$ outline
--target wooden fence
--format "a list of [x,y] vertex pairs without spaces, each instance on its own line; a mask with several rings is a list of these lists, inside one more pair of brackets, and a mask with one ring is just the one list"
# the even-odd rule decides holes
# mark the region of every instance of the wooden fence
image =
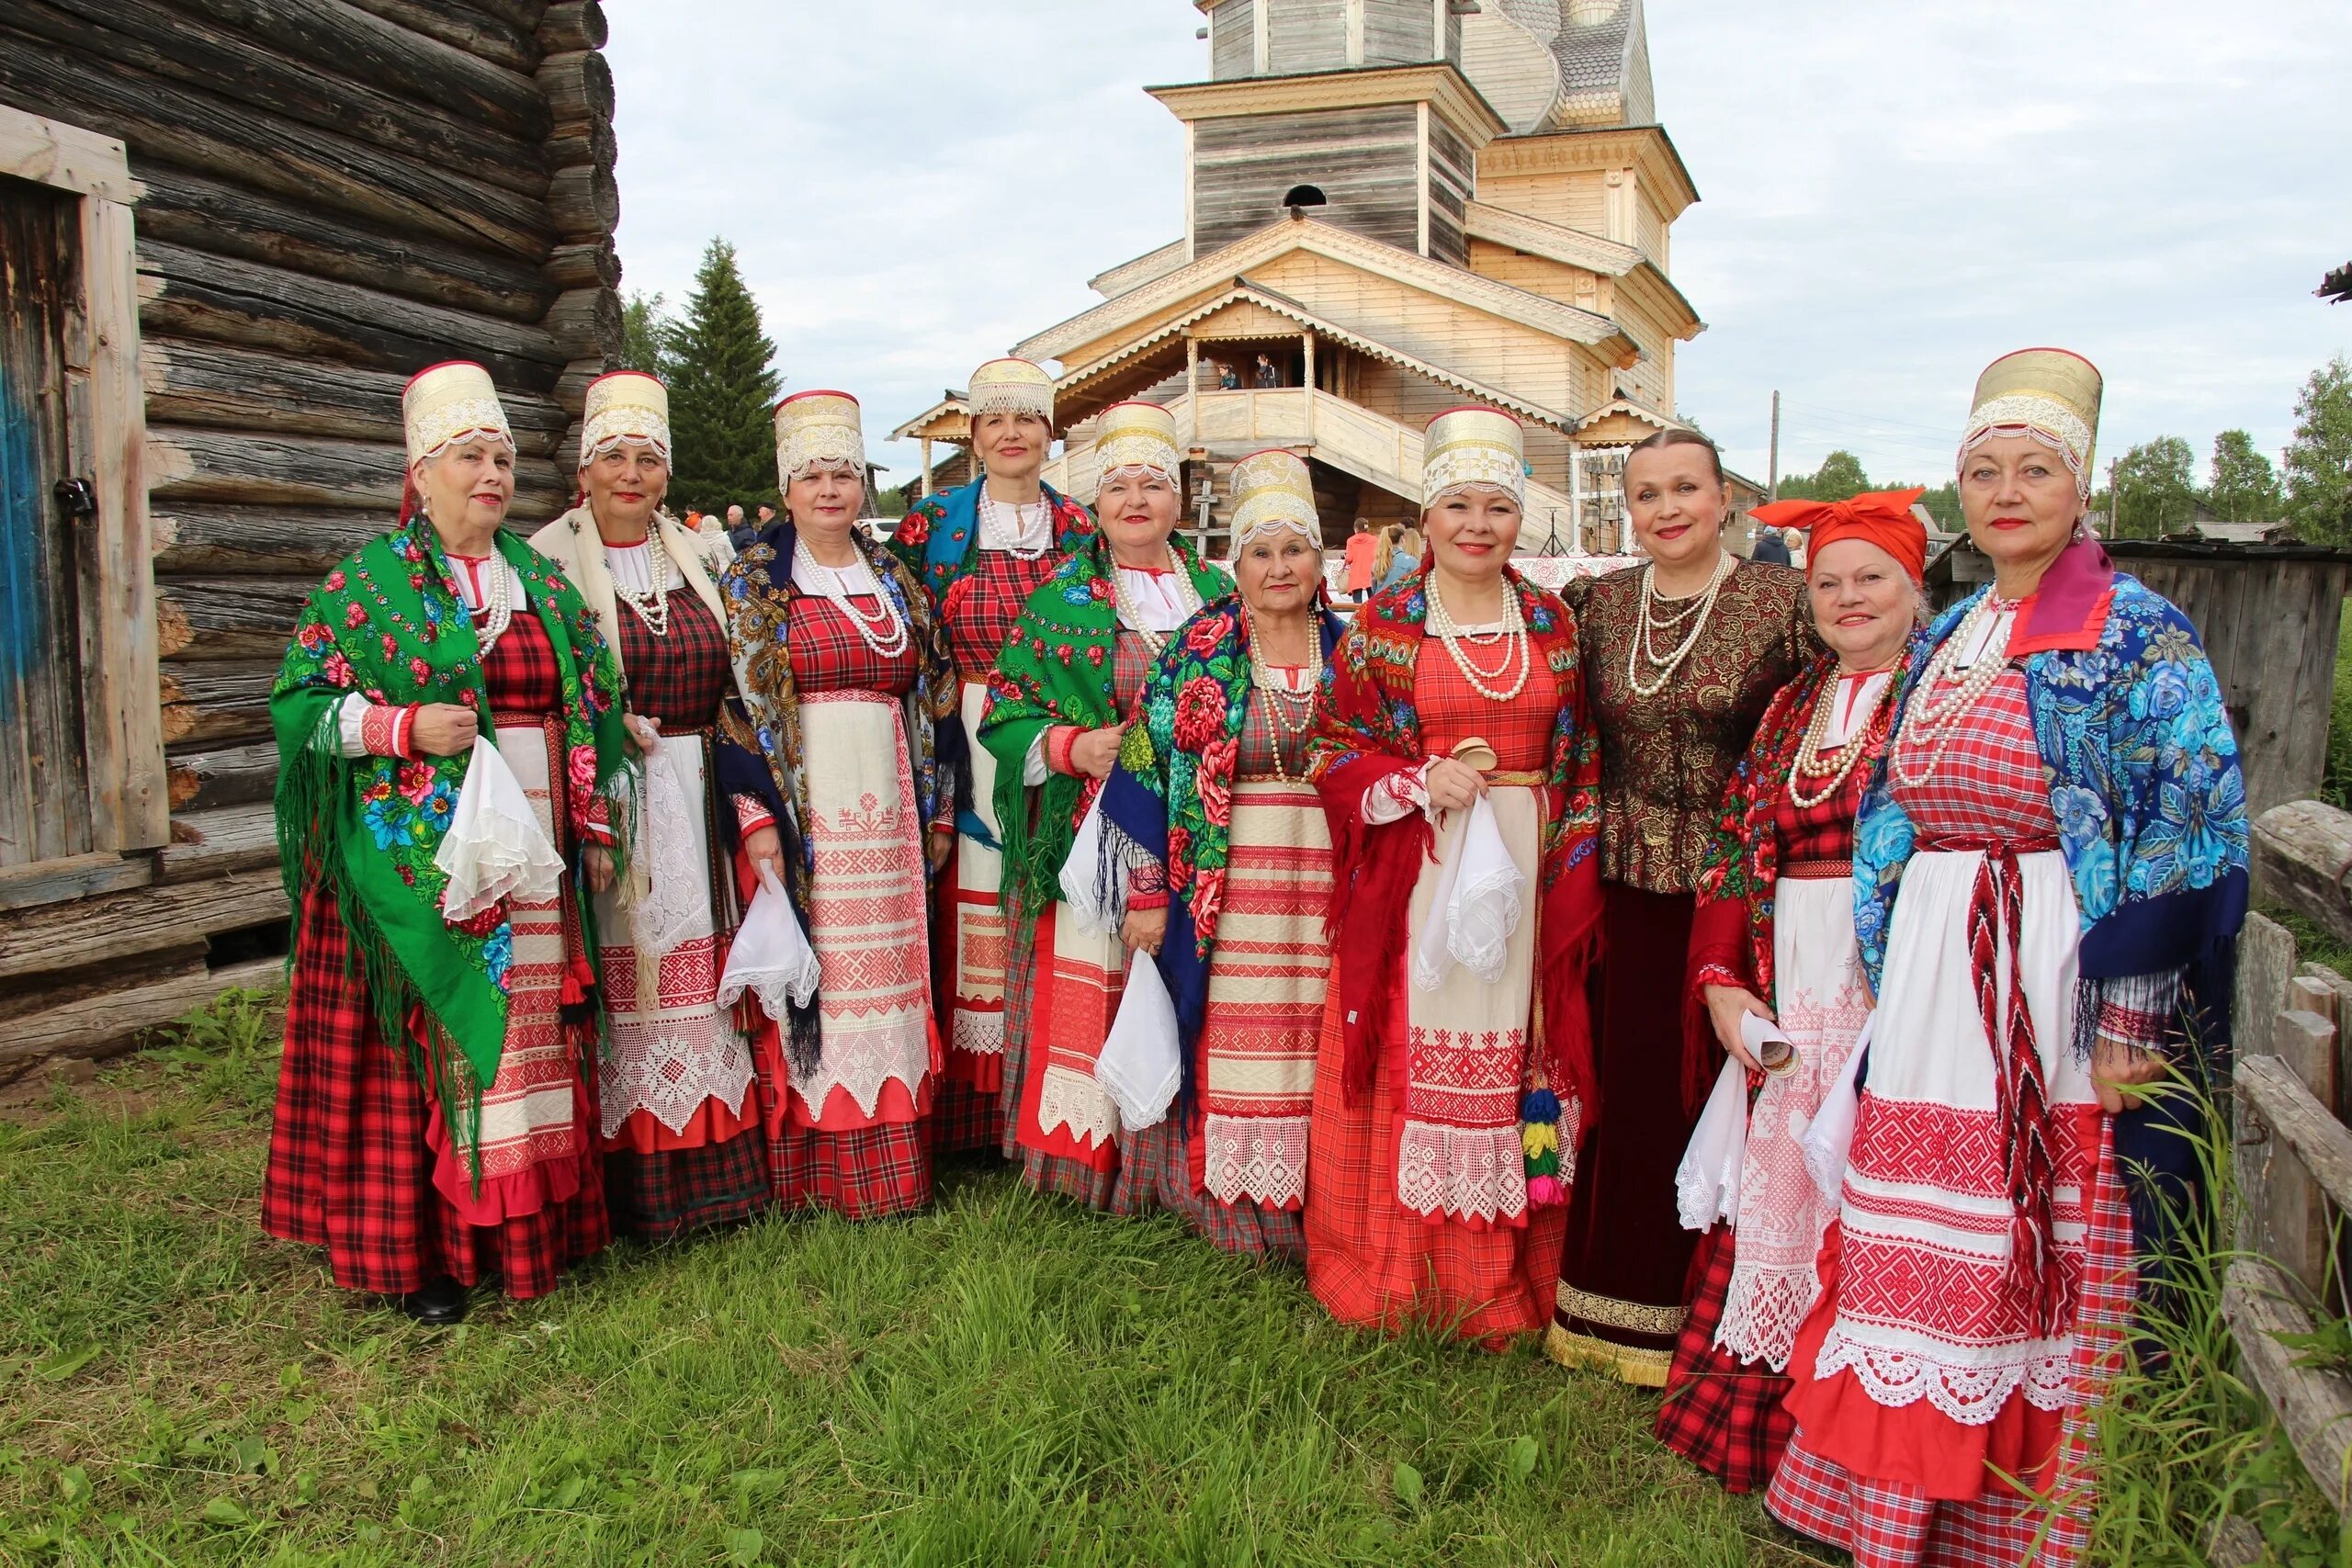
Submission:
[[[2241,941],[2234,1012],[2234,1163],[2240,1199],[2233,1260],[2226,1277],[2222,1307],[2252,1383],[2278,1418],[2314,1483],[2352,1524],[2352,1376],[2329,1367],[2297,1365],[2300,1354],[2280,1337],[2312,1333],[2318,1317],[2344,1315],[2349,1303],[2335,1251],[2343,1215],[2352,1212],[2352,1134],[2343,1121],[2352,1102],[2352,981],[2326,966],[2301,961],[2294,937],[2278,922],[2254,913]],[[2255,878],[2267,897],[2306,918],[2340,942],[2352,945],[2352,815],[2308,799],[2275,807],[2256,819],[2254,835]],[[2244,1520],[2234,1520],[2214,1545],[2216,1562],[2258,1562],[2259,1544]]]

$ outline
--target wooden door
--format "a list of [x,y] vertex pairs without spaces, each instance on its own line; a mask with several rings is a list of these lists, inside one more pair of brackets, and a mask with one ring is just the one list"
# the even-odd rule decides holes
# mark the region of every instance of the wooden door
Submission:
[[68,475],[66,339],[69,309],[80,296],[79,203],[62,192],[27,181],[0,176],[0,868],[57,859],[90,852],[92,838],[81,696],[78,525],[53,494],[57,481]]

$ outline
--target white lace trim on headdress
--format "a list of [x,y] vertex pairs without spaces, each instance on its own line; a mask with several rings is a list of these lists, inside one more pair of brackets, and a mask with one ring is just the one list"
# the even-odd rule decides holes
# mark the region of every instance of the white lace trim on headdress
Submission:
[[1050,423],[1053,412],[1053,392],[1050,386],[1021,383],[999,383],[973,388],[967,399],[971,415],[975,419],[986,413],[1034,414]]
[[669,423],[637,406],[616,406],[599,412],[583,425],[578,466],[582,468],[613,450],[632,445],[650,447],[665,465],[671,461],[672,443]]
[[1451,441],[1426,457],[1424,468],[1424,505],[1431,505],[1453,491],[1477,486],[1501,490],[1516,500],[1524,499],[1524,457],[1503,442],[1476,438]]
[[515,446],[507,418],[499,400],[493,397],[454,400],[421,411],[411,422],[407,430],[410,463],[435,457],[451,446],[471,439],[490,439],[513,449]]
[[2089,463],[2094,446],[2094,431],[2075,412],[2055,400],[2028,392],[1990,399],[1973,412],[1969,430],[1961,446],[1959,457],[1963,462],[1969,454],[1988,440],[2004,435],[2026,434],[2059,453],[2077,479],[2078,491],[2086,497],[2093,487]]

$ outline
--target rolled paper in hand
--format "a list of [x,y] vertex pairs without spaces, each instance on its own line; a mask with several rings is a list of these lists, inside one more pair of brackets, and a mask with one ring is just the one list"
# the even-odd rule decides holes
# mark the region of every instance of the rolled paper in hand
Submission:
[[1743,1042],[1769,1076],[1783,1077],[1795,1070],[1800,1059],[1796,1047],[1772,1021],[1752,1013],[1742,1018],[1741,1028]]

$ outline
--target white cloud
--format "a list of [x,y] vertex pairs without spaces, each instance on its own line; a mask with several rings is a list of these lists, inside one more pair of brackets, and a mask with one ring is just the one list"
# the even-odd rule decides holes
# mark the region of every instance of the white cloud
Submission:
[[[2145,0],[1750,4],[1748,0],[1649,0],[1647,14],[1659,111],[1704,197],[1674,232],[1675,275],[1711,329],[1679,352],[1681,405],[1729,446],[1734,466],[1762,475],[1770,390],[1784,392],[1783,471],[1804,470],[1845,444],[1880,478],[1941,478],[1974,372],[1995,354],[2032,342],[2061,342],[2098,359],[2109,376],[2106,452],[2162,434],[2185,434],[2202,453],[2218,429],[2242,424],[2272,450],[2285,442],[2302,376],[2352,344],[2352,307],[2324,307],[2310,294],[2324,271],[2352,258],[2352,102],[2342,90],[2352,65],[2339,0],[2263,0],[2254,6]],[[704,243],[715,233],[736,243],[791,387],[842,386],[859,395],[876,435],[928,404],[981,359],[1090,304],[1085,278],[1180,234],[1182,130],[1140,87],[1206,75],[1197,9],[1175,0],[673,0],[608,6],[619,101],[625,286],[684,298]],[[877,453],[906,476],[912,452]]]

